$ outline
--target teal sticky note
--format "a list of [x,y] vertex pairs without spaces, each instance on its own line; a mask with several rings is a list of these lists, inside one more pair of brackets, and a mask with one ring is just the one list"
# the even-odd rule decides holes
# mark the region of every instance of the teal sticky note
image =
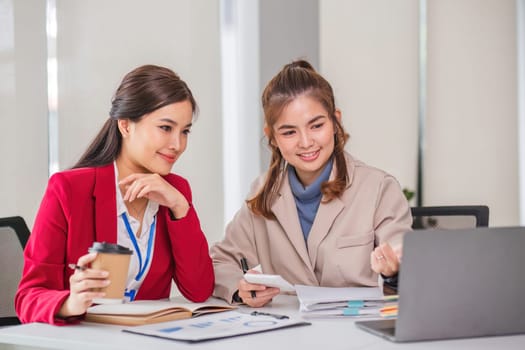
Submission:
[[364,301],[360,300],[355,300],[357,301],[348,301],[347,306],[351,308],[359,308],[364,306]]
[[346,316],[357,316],[361,313],[358,312],[361,311],[357,308],[346,308],[344,309],[343,310],[343,315]]

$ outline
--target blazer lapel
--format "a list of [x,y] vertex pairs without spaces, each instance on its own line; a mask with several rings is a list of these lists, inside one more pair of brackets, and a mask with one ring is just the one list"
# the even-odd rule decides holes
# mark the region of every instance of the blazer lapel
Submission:
[[315,266],[319,245],[329,232],[335,219],[344,208],[345,206],[343,202],[338,198],[336,198],[327,203],[320,203],[315,219],[310,231],[307,242],[308,244],[308,248],[309,258],[313,266]]
[[[285,233],[295,249],[297,253],[311,272],[312,276],[315,276],[308,254],[308,253],[302,232],[293,195],[290,188],[287,175],[285,175],[280,190],[279,196],[272,206],[272,211],[276,217],[278,222],[282,227]],[[286,170],[284,174],[288,174]]]
[[95,168],[95,183],[93,195],[94,201],[95,239],[99,242],[117,243],[117,232],[116,209],[116,189],[114,167],[113,163],[106,166]]
[[[313,224],[307,240],[309,257],[313,266],[315,266],[319,245],[329,232],[336,218],[345,207],[344,202],[339,198],[335,198],[326,204],[321,201]],[[347,189],[352,185],[355,167],[353,158],[347,152],[345,155],[347,168],[348,180]],[[330,177],[330,181],[334,180],[337,170],[335,162]]]

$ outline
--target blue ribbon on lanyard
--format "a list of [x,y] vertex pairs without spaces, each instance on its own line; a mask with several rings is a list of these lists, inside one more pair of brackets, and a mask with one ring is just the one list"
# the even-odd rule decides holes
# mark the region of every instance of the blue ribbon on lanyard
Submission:
[[[132,230],[128,219],[126,213],[122,213],[122,217],[129,236],[131,240],[137,254],[139,261],[139,272],[135,278],[136,282],[140,280],[145,272],[151,258],[151,254],[153,245],[154,237],[154,232],[156,220],[156,214],[153,218],[153,221],[150,227],[147,249],[147,253],[146,258],[143,265],[142,262],[142,255],[139,248],[135,235]],[[134,300],[136,294],[136,290],[130,290],[124,294],[129,297],[131,302]]]

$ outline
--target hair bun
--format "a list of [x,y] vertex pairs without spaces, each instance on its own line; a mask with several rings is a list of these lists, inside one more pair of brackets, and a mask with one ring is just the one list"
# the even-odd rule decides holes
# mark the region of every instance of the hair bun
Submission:
[[287,65],[287,68],[293,69],[294,68],[299,68],[306,69],[311,71],[316,72],[316,71],[312,65],[307,61],[303,59],[299,59],[301,60],[296,60],[291,63]]

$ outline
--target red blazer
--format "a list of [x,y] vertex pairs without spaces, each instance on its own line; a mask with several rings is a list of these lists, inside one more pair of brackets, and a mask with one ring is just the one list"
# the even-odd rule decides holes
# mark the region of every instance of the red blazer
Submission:
[[[78,318],[64,320],[55,316],[69,294],[69,279],[73,271],[66,266],[71,263],[76,263],[79,257],[86,254],[94,241],[116,243],[117,238],[116,189],[113,163],[102,167],[73,169],[54,174],[50,179],[35,221],[33,229],[24,252],[25,262],[22,277],[15,298],[15,307],[21,322],[43,322],[53,324],[64,324],[72,322],[78,322]],[[195,302],[202,302],[211,295],[214,284],[214,275],[206,239],[201,229],[199,220],[191,202],[191,190],[187,181],[179,176],[171,174],[163,177],[184,195],[190,203],[190,209],[186,217],[178,220],[171,220],[168,207],[158,206],[154,253],[150,268],[137,294],[136,299],[159,299],[169,297],[172,278],[185,298]]]

